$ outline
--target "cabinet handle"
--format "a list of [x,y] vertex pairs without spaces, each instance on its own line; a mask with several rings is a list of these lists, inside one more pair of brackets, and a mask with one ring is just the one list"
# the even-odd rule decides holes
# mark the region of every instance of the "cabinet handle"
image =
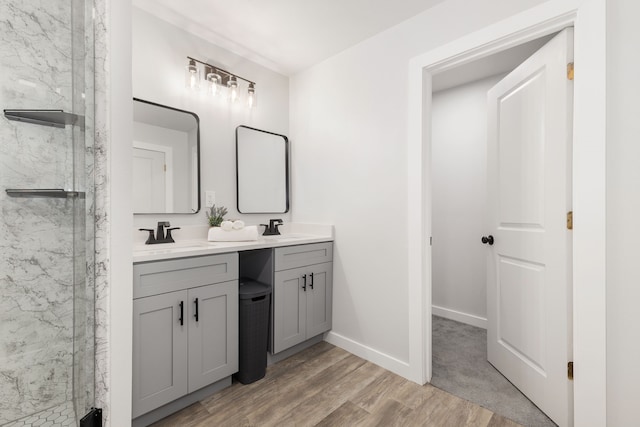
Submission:
[[307,276],[305,273],[302,277],[303,281],[303,287],[302,285],[303,291],[307,292],[306,291],[306,288]]
[[179,304],[180,310],[180,315],[179,320],[181,327],[184,323],[183,315],[184,313],[184,303],[182,300]]
[[310,286],[312,290],[313,288],[314,282],[313,284],[314,278],[314,273],[310,273]]
[[199,319],[198,310],[198,298],[195,298],[195,311],[194,318],[195,316],[195,320],[197,323]]

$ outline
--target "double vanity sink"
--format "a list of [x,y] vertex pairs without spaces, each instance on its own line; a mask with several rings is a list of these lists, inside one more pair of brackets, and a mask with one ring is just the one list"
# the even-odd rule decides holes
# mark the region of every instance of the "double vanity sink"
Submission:
[[333,241],[333,233],[332,226],[318,225],[297,225],[305,232],[290,232],[283,230],[283,234],[271,236],[260,236],[259,240],[253,241],[231,242],[209,242],[204,237],[200,239],[195,238],[180,239],[180,234],[175,233],[177,242],[146,245],[140,241],[134,246],[133,259],[134,263],[192,256],[200,256],[204,255],[275,247]]
[[239,316],[239,287],[245,279],[264,283],[272,287],[268,355],[271,363],[280,360],[322,339],[324,333],[331,329],[332,308],[333,226],[286,224],[281,235],[260,236],[259,240],[242,242],[209,242],[197,236],[206,236],[206,227],[184,227],[174,235],[177,243],[142,245],[139,235],[133,253],[133,306],[133,426],[145,426],[230,385],[232,375],[238,371]]

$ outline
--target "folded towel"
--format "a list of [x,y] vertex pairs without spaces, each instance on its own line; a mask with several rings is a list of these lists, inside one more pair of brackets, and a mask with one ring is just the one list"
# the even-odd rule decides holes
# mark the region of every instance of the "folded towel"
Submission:
[[220,228],[222,228],[222,230],[229,231],[231,231],[233,228],[233,223],[234,222],[225,220],[220,224]]
[[240,230],[244,228],[245,227],[245,223],[241,220],[237,220],[233,222],[232,227],[235,230]]
[[226,231],[219,227],[210,227],[208,235],[208,241],[219,241],[223,242],[244,241],[253,241],[258,240],[259,235],[257,226],[247,226],[240,230],[236,230]]

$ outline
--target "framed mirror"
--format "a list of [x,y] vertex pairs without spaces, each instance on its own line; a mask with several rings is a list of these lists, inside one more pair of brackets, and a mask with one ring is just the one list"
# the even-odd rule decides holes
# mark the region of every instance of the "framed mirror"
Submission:
[[289,166],[288,162],[289,142],[286,136],[245,126],[237,126],[236,134],[237,209],[241,213],[284,213],[289,211]]
[[199,117],[194,113],[134,98],[133,113],[133,165],[132,184],[133,210],[135,214],[194,214],[200,210],[200,150]]

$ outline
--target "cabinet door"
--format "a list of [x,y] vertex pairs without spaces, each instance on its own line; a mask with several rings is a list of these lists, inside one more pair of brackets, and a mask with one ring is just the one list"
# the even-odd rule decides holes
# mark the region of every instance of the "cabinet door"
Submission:
[[[174,400],[187,393],[187,322],[186,315],[187,291],[180,291],[133,300],[133,355],[132,414],[134,418]],[[185,319],[182,326],[180,321],[181,313],[180,302],[184,304]]]
[[[188,293],[189,331],[189,393],[226,377],[238,371],[238,281],[231,281],[222,283],[190,289]],[[197,301],[197,319],[196,316],[196,299]]]
[[274,276],[273,305],[273,353],[277,353],[304,341],[306,338],[306,291],[303,289],[304,283],[303,275],[307,274],[305,268],[294,269],[276,272]]
[[327,331],[331,329],[332,325],[332,263],[325,263],[308,267],[309,274],[307,273],[308,280],[307,293],[307,339]]

